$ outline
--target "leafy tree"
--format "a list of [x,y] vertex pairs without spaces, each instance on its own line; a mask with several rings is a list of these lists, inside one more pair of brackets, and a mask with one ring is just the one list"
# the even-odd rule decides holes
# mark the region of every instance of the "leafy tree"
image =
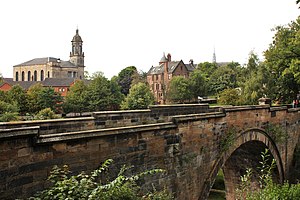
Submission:
[[121,92],[125,95],[127,95],[129,93],[129,89],[130,89],[133,78],[133,75],[137,73],[137,70],[135,66],[129,66],[122,70],[121,71],[118,75],[118,84],[119,84],[121,88]]
[[97,199],[106,200],[156,200],[154,199],[168,200],[173,199],[171,195],[164,191],[160,192],[155,191],[144,195],[140,192],[136,182],[145,176],[163,172],[163,170],[155,169],[132,175],[125,175],[129,168],[125,166],[121,169],[116,178],[110,181],[106,181],[104,182],[100,181],[103,172],[107,171],[113,160],[109,159],[104,162],[100,167],[100,168],[93,171],[89,174],[83,173],[76,175],[70,176],[70,171],[66,165],[62,168],[55,166],[52,171],[48,179],[52,182],[52,186],[49,188],[36,194],[35,196],[30,198],[32,200],[38,200],[42,199],[45,200],[78,199],[84,199],[93,200]]
[[150,88],[144,83],[139,83],[137,84],[132,86],[129,92],[129,93],[123,102],[122,101],[121,108],[124,109],[143,109],[148,107],[149,105],[154,104],[154,97],[150,90]]
[[199,96],[206,96],[208,88],[206,80],[204,76],[201,71],[202,70],[196,69],[191,73],[189,81],[191,85],[191,90],[194,98],[197,98]]
[[191,90],[191,85],[190,81],[182,76],[176,76],[172,78],[169,84],[169,87],[167,93],[167,97],[170,102],[177,102],[184,103],[185,101],[189,101],[192,99],[193,95],[193,94]]
[[63,100],[61,95],[59,93],[55,92],[53,88],[51,87],[45,87],[47,88],[43,88],[38,94],[37,99],[38,97],[37,102],[41,110],[42,109],[49,108],[54,111],[59,112],[61,109],[61,104]]
[[43,89],[43,86],[39,83],[33,85],[28,89],[27,93],[28,97],[28,106],[30,109],[30,113],[36,113],[42,109],[41,105],[38,103],[39,99],[39,96]]
[[19,85],[14,85],[7,93],[7,97],[9,100],[9,102],[16,102],[17,107],[18,106],[20,113],[25,114],[29,109],[27,101],[27,95],[24,89]]
[[119,110],[120,108],[120,106],[125,97],[123,93],[122,95],[121,88],[117,82],[117,78],[115,77],[113,77],[110,82],[110,90],[111,94],[110,101],[110,108],[113,110]]
[[95,75],[94,73],[94,78],[89,84],[87,87],[87,95],[83,96],[85,97],[84,103],[85,101],[87,104],[87,110],[90,111],[94,111],[109,110],[110,107],[111,93],[109,81],[104,77],[102,73],[98,73]]
[[63,105],[63,109],[65,113],[74,112],[82,112],[87,111],[87,99],[88,99],[87,95],[88,95],[87,91],[87,87],[83,81],[81,80],[77,80],[70,88],[65,99],[65,101]]
[[222,91],[219,95],[220,96],[218,100],[219,103],[225,105],[239,105],[240,103],[240,95],[238,90],[233,88],[228,88],[230,89],[226,89]]
[[217,64],[215,63],[205,62],[203,63],[199,63],[196,69],[199,69],[206,79],[210,79],[209,78],[212,74],[217,68]]
[[210,94],[216,94],[226,89],[235,88],[237,87],[237,81],[238,73],[236,68],[233,69],[232,66],[227,66],[229,65],[225,66],[221,66],[216,69],[212,74],[209,79],[209,83],[210,89],[209,87]]
[[13,102],[12,104],[5,102],[1,100],[0,101],[0,121],[3,122],[14,121],[18,119],[18,115],[19,109],[16,103],[17,102]]
[[281,99],[285,102],[289,102],[296,97],[300,89],[300,26],[300,15],[296,20],[285,26],[278,26],[273,30],[276,32],[273,38],[273,41],[270,45],[268,49],[264,53],[266,61],[267,66],[274,75],[278,86],[276,93],[276,98]]
[[133,73],[132,78],[131,86],[141,82],[142,83],[148,84],[147,83],[147,72],[139,71],[139,72],[137,71]]

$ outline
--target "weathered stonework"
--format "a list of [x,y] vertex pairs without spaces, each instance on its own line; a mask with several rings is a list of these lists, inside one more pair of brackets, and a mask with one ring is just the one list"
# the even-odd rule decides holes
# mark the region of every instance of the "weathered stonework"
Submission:
[[[159,187],[165,187],[173,193],[177,199],[206,199],[213,184],[218,171],[222,168],[224,173],[227,199],[234,199],[236,186],[239,182],[240,171],[244,171],[247,166],[252,167],[259,161],[261,149],[268,148],[276,160],[277,168],[276,176],[281,182],[288,178],[291,170],[294,150],[299,140],[299,131],[300,109],[288,109],[284,107],[255,106],[241,107],[215,107],[211,108],[206,105],[191,105],[157,106],[152,107],[147,110],[106,112],[95,112],[89,117],[23,122],[0,123],[0,199],[11,199],[28,197],[38,190],[44,189],[46,179],[53,165],[59,165],[68,164],[74,173],[96,169],[104,161],[111,157],[114,161],[113,169],[116,169],[124,164],[134,165],[133,171],[138,172],[155,168],[161,168],[167,171],[166,175],[160,175],[145,179],[144,188],[151,188],[152,182]],[[288,135],[285,142],[275,143],[265,129],[267,124],[279,125]]]

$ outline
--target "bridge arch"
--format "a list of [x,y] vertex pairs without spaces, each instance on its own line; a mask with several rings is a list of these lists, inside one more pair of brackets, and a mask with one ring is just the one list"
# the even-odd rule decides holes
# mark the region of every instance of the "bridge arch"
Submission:
[[[240,182],[240,176],[244,174],[247,168],[257,169],[258,164],[261,159],[261,153],[265,148],[269,149],[272,158],[276,160],[277,171],[275,175],[278,182],[283,183],[285,177],[283,165],[281,157],[278,149],[275,143],[271,137],[262,129],[258,128],[249,129],[244,131],[235,137],[233,143],[229,149],[222,153],[220,157],[216,162],[210,173],[209,177],[206,181],[200,196],[199,199],[207,199],[211,188],[213,185],[216,177],[219,170],[222,169],[224,174],[225,187],[226,191],[226,199],[235,199],[235,195],[236,187]],[[240,163],[240,161],[244,160],[244,163]],[[243,158],[241,158],[241,154],[243,154]]]

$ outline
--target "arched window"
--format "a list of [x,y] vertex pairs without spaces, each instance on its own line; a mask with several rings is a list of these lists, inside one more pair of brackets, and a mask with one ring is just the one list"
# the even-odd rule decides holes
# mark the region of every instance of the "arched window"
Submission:
[[15,77],[16,81],[19,81],[19,73],[17,71],[15,76],[17,77]]
[[36,81],[37,81],[37,71],[34,71],[34,75],[33,80]]
[[25,81],[25,73],[26,72],[22,71],[22,76],[21,80],[24,81]]
[[40,79],[42,82],[44,79],[44,72],[45,71],[41,70]]
[[28,76],[27,81],[31,81],[31,73],[32,72],[28,71]]
[[48,78],[50,78],[50,72],[48,70]]

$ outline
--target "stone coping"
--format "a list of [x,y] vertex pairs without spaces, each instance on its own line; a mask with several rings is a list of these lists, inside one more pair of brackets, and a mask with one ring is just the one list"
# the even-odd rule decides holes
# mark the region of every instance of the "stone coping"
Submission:
[[56,119],[40,120],[24,121],[18,121],[4,122],[0,122],[0,128],[1,126],[2,125],[19,125],[38,124],[49,123],[62,122],[75,121],[73,120],[80,121],[93,120],[96,118],[92,117],[81,117],[79,118],[64,118]]
[[42,135],[37,139],[37,143],[39,144],[46,143],[58,142],[72,140],[88,138],[92,138],[99,137],[117,135],[122,134],[126,134],[140,132],[157,130],[175,128],[178,126],[171,122],[166,122],[168,123],[149,124],[145,125],[132,126],[113,128],[104,129],[100,129],[81,131],[74,132],[60,133],[54,134]]
[[187,121],[195,121],[200,119],[215,118],[221,117],[225,117],[227,115],[223,112],[212,112],[208,113],[193,114],[185,115],[181,115],[173,116],[172,119],[173,119],[175,123]]
[[244,110],[250,110],[265,109],[270,109],[270,106],[268,105],[249,105],[245,106],[222,106],[223,109],[224,107],[225,112],[232,112]]
[[16,128],[4,129],[0,129],[0,139],[10,138],[12,137],[29,136],[38,136],[40,127],[38,126],[35,126],[31,127],[26,127]]
[[151,110],[149,109],[144,109],[142,110],[128,110],[112,111],[100,111],[94,112],[91,114],[96,115],[104,115],[108,114],[106,115],[115,114],[125,114],[140,113],[144,113],[151,112]]

